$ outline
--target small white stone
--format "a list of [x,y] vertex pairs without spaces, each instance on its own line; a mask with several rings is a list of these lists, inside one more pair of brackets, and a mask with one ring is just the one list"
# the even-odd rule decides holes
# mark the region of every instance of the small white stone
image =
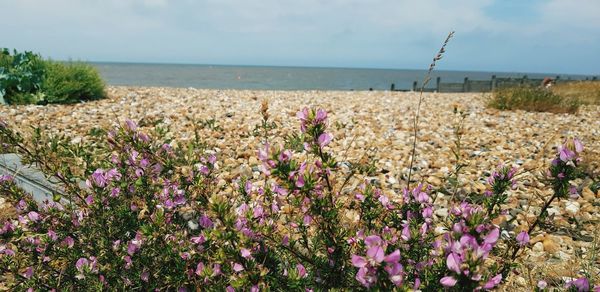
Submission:
[[542,252],[544,249],[542,242],[537,242],[532,248],[532,250],[538,252]]
[[438,208],[440,209],[436,209],[434,213],[435,213],[436,216],[444,218],[448,216],[448,209],[446,208]]
[[191,230],[197,230],[199,226],[199,224],[192,220],[191,220],[187,222],[188,226]]
[[560,215],[560,211],[557,209],[553,207],[549,208],[547,210],[548,215],[552,216],[553,215]]
[[572,215],[576,215],[578,212],[580,208],[580,206],[578,202],[574,201],[567,201],[565,208],[565,209],[568,213]]
[[435,234],[438,235],[444,234],[448,231],[445,227],[441,226],[439,226],[434,229]]

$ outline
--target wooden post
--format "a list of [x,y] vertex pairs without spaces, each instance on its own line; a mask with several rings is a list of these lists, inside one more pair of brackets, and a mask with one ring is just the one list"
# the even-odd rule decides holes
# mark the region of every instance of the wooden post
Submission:
[[391,89],[389,90],[394,91],[395,91],[395,85],[393,82],[391,85]]
[[413,82],[412,91],[417,91],[417,81],[415,81]]
[[468,82],[469,82],[468,77],[465,77],[464,79],[463,88],[463,92],[469,92],[470,89],[468,85],[469,85]]
[[441,77],[438,76],[436,79],[436,92],[440,92],[440,89]]
[[497,82],[496,75],[492,75],[491,82],[491,91],[495,91],[497,86]]

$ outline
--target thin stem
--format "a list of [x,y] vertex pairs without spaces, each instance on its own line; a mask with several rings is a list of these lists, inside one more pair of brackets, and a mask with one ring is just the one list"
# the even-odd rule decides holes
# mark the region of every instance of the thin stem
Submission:
[[453,36],[455,31],[451,31],[448,35],[438,53],[433,59],[433,60],[424,79],[420,88],[419,100],[413,123],[414,136],[411,154],[409,171],[407,181],[407,188],[410,189],[410,183],[412,172],[413,165],[416,153],[416,146],[418,137],[418,126],[420,114],[420,110],[423,99],[423,94],[425,86],[428,84],[431,78],[430,76],[436,65],[436,62],[442,58],[445,51],[445,47]]

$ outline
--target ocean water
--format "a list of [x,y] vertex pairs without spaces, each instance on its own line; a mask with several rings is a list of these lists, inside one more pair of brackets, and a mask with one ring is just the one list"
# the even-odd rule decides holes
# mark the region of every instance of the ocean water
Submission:
[[[343,68],[282,67],[256,66],[195,65],[181,64],[110,63],[92,63],[99,71],[106,82],[110,85],[178,87],[189,87],[211,89],[249,89],[272,90],[370,90],[389,90],[393,82],[396,89],[411,89],[414,81],[421,82],[426,70],[367,69]],[[448,71],[434,71],[430,87],[435,87],[435,78],[439,76],[442,82],[462,82],[466,76],[472,80],[489,80],[493,74],[499,77],[521,77],[525,74],[530,78],[554,77],[558,74],[546,74],[492,72]],[[561,75],[562,78],[584,79],[588,76],[570,75]]]

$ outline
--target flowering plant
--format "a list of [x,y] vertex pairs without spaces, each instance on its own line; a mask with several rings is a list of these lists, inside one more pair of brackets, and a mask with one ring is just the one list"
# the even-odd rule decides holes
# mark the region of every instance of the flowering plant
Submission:
[[[219,159],[209,150],[168,143],[142,131],[132,120],[108,133],[105,144],[99,144],[102,159],[86,161],[84,186],[78,184],[72,172],[56,167],[25,145],[22,138],[0,121],[0,141],[29,159],[38,161],[60,179],[64,190],[53,199],[39,202],[19,188],[12,176],[0,176],[0,193],[15,206],[17,215],[0,222],[0,279],[12,289],[75,290],[133,289],[186,290],[200,289],[233,291],[338,289],[409,290],[492,290],[509,277],[516,258],[528,246],[531,233],[537,231],[538,221],[517,233],[494,224],[494,219],[504,215],[510,189],[516,186],[517,169],[502,165],[488,178],[488,190],[481,196],[469,196],[459,201],[451,201],[449,216],[435,216],[436,194],[431,187],[423,184],[398,192],[381,189],[367,179],[348,190],[346,183],[355,173],[345,171],[330,148],[334,138],[328,130],[328,116],[326,110],[305,108],[297,113],[301,131],[293,136],[303,147],[293,148],[267,141],[258,150],[260,176],[240,177],[229,183],[219,181]],[[556,199],[565,199],[576,192],[569,182],[576,176],[582,145],[577,139],[570,139],[561,147],[548,172],[554,194],[546,203],[538,219],[542,221],[549,204]],[[268,124],[267,106],[263,105],[264,126]],[[569,287],[591,287],[579,280]]]

